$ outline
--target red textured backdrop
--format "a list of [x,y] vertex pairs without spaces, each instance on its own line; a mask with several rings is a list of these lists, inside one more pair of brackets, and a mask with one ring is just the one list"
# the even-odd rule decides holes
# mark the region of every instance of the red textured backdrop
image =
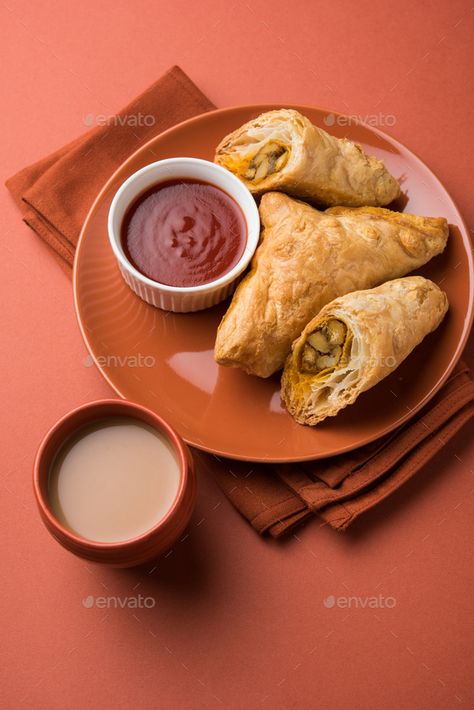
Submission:
[[[86,354],[74,317],[70,281],[25,225],[4,188],[0,193],[2,218],[1,251],[1,437],[2,643],[0,661],[2,707],[54,710],[93,708],[317,708],[428,708],[432,710],[474,706],[472,667],[474,450],[471,431],[466,430],[409,484],[358,523],[344,537],[313,523],[282,545],[260,539],[234,511],[213,483],[201,476],[198,506],[187,538],[152,571],[113,571],[84,564],[61,549],[41,526],[32,497],[30,478],[34,451],[45,429],[61,414],[79,403],[111,393],[94,368],[84,366]],[[2,98],[2,174],[4,178],[85,131],[84,117],[110,114],[140,93],[173,63],[178,63],[218,107],[253,102],[307,103],[369,118],[421,156],[447,186],[472,230],[474,223],[472,195],[473,7],[463,0],[427,2],[314,2],[185,0],[75,2],[10,0],[0,5]],[[324,606],[326,597],[372,597],[395,598],[395,606],[375,608]],[[153,609],[99,608],[96,598],[140,595],[154,598]]]

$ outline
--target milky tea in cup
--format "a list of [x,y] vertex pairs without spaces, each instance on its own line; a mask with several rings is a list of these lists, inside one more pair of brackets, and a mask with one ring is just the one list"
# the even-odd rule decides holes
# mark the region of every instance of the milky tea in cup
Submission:
[[52,513],[63,526],[78,536],[97,542],[113,543],[135,538],[147,532],[164,518],[176,499],[180,482],[180,465],[174,447],[165,435],[144,421],[124,416],[115,416],[97,420],[81,428],[66,439],[53,459],[48,480],[48,495]]

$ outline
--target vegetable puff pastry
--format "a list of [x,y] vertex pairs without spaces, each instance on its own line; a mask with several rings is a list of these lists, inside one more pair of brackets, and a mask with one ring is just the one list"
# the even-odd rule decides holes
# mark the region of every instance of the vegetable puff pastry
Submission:
[[449,226],[444,218],[427,218],[394,212],[381,208],[334,208],[321,212],[280,192],[263,195],[259,209],[263,227],[261,242],[254,256],[250,271],[237,288],[230,306],[218,329],[215,347],[215,360],[222,365],[240,367],[248,373],[266,378],[282,367],[295,339],[313,316],[324,306],[335,298],[356,290],[375,286],[385,281],[403,276],[426,262],[445,248]]
[[215,161],[238,176],[253,194],[258,195],[271,190],[277,190],[326,205],[365,206],[378,206],[387,205],[401,193],[398,182],[388,171],[381,160],[365,154],[360,146],[345,139],[338,139],[312,124],[308,119],[294,110],[282,109],[264,113],[224,138],[216,150]]
[[390,281],[376,288],[350,293],[329,303],[310,321],[294,344],[282,376],[281,396],[288,410],[299,423],[314,425],[354,402],[361,393],[369,389],[393,371],[428,334],[439,326],[448,308],[447,296],[431,281],[418,275]]

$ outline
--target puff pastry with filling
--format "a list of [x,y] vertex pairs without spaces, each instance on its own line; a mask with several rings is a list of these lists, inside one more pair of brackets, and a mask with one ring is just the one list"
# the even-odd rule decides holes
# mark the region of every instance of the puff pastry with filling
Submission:
[[327,417],[335,416],[340,410],[353,403],[361,393],[369,389],[396,369],[425,336],[439,326],[449,308],[446,294],[433,282],[420,276],[413,276],[390,281],[376,288],[354,292],[336,299],[324,307],[307,325],[300,336],[294,343],[283,372],[281,386],[281,396],[288,410],[298,423],[316,425]]
[[294,341],[308,322],[325,305],[337,297],[350,292],[375,286],[385,281],[403,276],[424,264],[445,248],[449,228],[445,219],[414,216],[379,208],[333,208],[322,212],[280,193],[273,192],[263,195],[259,208],[263,229],[261,240],[253,259],[250,270],[238,286],[231,303],[218,329],[215,346],[215,359],[220,365],[240,367],[248,373],[266,378],[282,367]]
[[216,149],[215,161],[237,175],[254,195],[258,195],[271,190],[277,190],[325,205],[364,206],[386,206],[400,194],[399,182],[389,173],[382,161],[366,154],[360,146],[346,139],[338,139],[312,124],[308,119],[295,110],[281,109],[265,113],[244,125],[224,138]]

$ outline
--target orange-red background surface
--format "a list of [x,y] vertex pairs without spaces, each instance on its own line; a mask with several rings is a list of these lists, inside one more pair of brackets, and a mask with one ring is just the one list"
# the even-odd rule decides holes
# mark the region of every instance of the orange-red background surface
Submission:
[[[24,225],[5,188],[1,193],[1,532],[2,548],[0,692],[2,707],[43,709],[122,708],[331,708],[442,709],[474,706],[474,675],[472,671],[474,448],[471,431],[466,430],[409,484],[358,523],[344,536],[313,523],[282,545],[259,539],[210,480],[200,477],[199,501],[188,536],[152,571],[112,571],[83,563],[60,548],[42,527],[34,505],[30,482],[33,453],[44,431],[62,414],[79,403],[111,393],[94,368],[84,366],[86,354],[75,320],[70,283],[38,239]],[[378,116],[379,125],[420,155],[444,182],[473,230],[472,169],[473,147],[473,7],[464,0],[430,2],[316,2],[184,0],[77,2],[8,0],[0,5],[2,98],[0,115],[3,179],[85,131],[84,116],[111,114],[141,92],[172,64],[178,63],[218,107],[251,102],[307,103],[365,117]],[[154,609],[85,608],[83,597],[134,596],[140,593],[155,598]],[[395,608],[326,608],[322,601],[329,596],[379,596],[396,598]]]

